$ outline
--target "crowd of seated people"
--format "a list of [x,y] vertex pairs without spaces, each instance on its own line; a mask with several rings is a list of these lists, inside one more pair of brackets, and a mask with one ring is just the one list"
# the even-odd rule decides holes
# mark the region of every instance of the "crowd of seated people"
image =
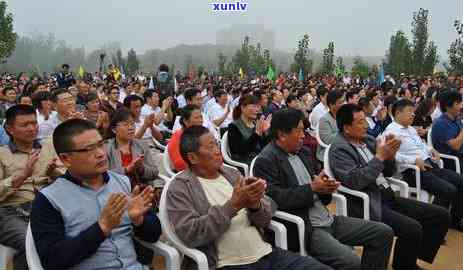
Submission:
[[[68,65],[63,65],[63,72],[42,82],[25,74],[0,78],[0,244],[15,249],[12,264],[15,270],[27,269],[25,241],[29,224],[40,262],[45,269],[139,269],[152,264],[153,252],[144,252],[138,241],[157,242],[163,234],[157,212],[165,171],[158,155],[165,147],[176,174],[165,192],[165,209],[174,233],[188,247],[198,249],[205,254],[210,269],[230,270],[279,269],[337,269],[387,270],[393,249],[392,266],[394,270],[421,270],[421,262],[434,263],[450,227],[463,233],[463,177],[458,173],[463,162],[463,105],[461,93],[463,77],[433,78],[400,78],[396,82],[389,76],[383,84],[357,77],[312,76],[301,82],[296,76],[282,73],[275,82],[263,77],[248,79],[205,75],[197,78],[170,74],[167,66],[162,64],[154,78],[135,78],[118,79],[110,72],[104,76],[97,74],[85,80],[73,79]],[[276,246],[267,229],[272,218],[287,227],[288,251]],[[428,193],[433,200],[423,201],[417,191],[412,191],[407,199],[398,195],[389,177],[401,178],[412,190],[418,190],[416,178],[419,172],[421,190]],[[232,160],[248,165],[248,172],[227,167],[219,146],[226,132],[228,137],[228,148]],[[277,210],[302,218],[305,228],[304,247],[295,224],[274,216]],[[337,192],[347,198],[347,216],[334,214],[331,209],[333,196]],[[358,197],[342,192],[346,189],[362,192],[369,197],[369,220],[364,219],[364,206]],[[195,269],[193,260],[183,257],[181,269]],[[153,141],[165,145],[158,150],[153,149]],[[452,155],[458,159],[442,159],[440,154]],[[362,253],[357,253],[353,246],[363,246]],[[330,150],[317,143],[316,135]],[[307,256],[298,254],[301,248],[306,250]],[[332,168],[330,177],[323,168]]]

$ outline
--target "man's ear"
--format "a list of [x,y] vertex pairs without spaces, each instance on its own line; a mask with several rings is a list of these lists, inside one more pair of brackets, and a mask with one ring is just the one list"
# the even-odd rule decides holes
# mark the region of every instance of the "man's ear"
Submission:
[[197,155],[194,153],[190,153],[192,152],[188,153],[187,152],[187,157],[189,161],[189,162],[191,165],[195,165],[199,163],[199,161]]
[[59,158],[65,167],[68,168],[70,167],[71,155],[68,153],[62,153],[58,155],[59,157]]

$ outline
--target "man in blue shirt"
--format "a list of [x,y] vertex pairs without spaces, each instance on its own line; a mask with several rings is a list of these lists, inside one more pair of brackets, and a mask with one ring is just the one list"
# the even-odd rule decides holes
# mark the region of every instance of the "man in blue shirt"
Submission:
[[[439,97],[440,108],[443,114],[438,118],[435,121],[432,127],[432,142],[435,149],[440,153],[458,156],[461,164],[463,156],[463,133],[460,115],[463,108],[462,97],[457,91],[445,91]],[[451,162],[446,162],[444,167],[451,169],[456,165]]]
[[150,242],[157,241],[161,233],[160,221],[152,211],[153,187],[147,187],[142,191],[136,186],[132,192],[128,177],[108,171],[108,164],[104,147],[104,141],[92,122],[80,119],[73,119],[61,123],[55,130],[53,134],[53,144],[60,159],[67,168],[67,172],[37,194],[32,207],[31,220],[31,229],[39,257],[45,269],[52,270],[72,268],[81,270],[118,269],[142,270],[142,266],[137,260],[134,244],[133,235]]

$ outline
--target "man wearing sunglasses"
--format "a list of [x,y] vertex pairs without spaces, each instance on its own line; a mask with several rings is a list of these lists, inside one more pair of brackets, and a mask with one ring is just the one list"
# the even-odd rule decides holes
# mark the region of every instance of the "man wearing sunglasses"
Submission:
[[0,147],[0,244],[14,248],[16,252],[13,263],[15,269],[28,269],[25,254],[25,236],[32,201],[35,197],[35,192],[56,177],[65,171],[58,166],[57,157],[52,144],[50,140],[44,140],[41,145],[37,140],[38,126],[36,113],[32,106],[26,105],[16,105],[9,108],[6,113],[5,129],[10,139],[8,144]]
[[55,130],[53,134],[53,144],[60,159],[67,168],[66,173],[50,185],[39,192],[32,206],[31,221],[31,229],[39,257],[45,269],[54,270],[71,268],[80,270],[115,269],[142,270],[142,266],[137,260],[134,244],[133,235],[151,243],[157,241],[161,233],[161,228],[159,220],[152,210],[153,188],[149,186],[142,190],[138,186],[131,190],[129,178],[109,171],[103,139],[92,122],[81,119],[72,119],[61,123]]

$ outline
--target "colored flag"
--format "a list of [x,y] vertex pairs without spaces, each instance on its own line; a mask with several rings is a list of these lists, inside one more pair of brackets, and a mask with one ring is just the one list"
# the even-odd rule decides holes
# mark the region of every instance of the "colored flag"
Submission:
[[298,77],[299,81],[304,81],[304,76],[303,71],[301,68],[299,71],[299,79]]
[[244,72],[242,68],[240,68],[239,71],[240,78],[243,79],[244,77]]
[[120,68],[115,67],[112,72],[113,74],[114,79],[117,81],[121,78],[122,75],[119,69]]
[[378,85],[380,85],[385,81],[384,66],[385,65],[381,65],[380,68],[378,75]]
[[84,78],[85,74],[85,71],[83,67],[81,66],[83,65],[80,65],[78,70],[78,74],[81,79]]
[[272,66],[270,66],[268,67],[267,78],[268,80],[272,80],[272,82],[275,78],[275,73],[273,69],[272,70]]
[[335,76],[338,78],[342,77],[343,73],[344,73],[343,70],[341,70],[340,66],[337,65],[334,72]]

